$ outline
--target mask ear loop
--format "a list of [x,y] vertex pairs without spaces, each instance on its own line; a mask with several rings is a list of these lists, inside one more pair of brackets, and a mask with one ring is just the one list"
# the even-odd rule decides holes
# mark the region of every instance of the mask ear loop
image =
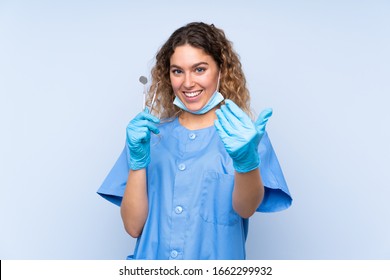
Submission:
[[[222,93],[219,92],[220,83],[221,70],[219,70],[218,79],[217,85],[216,92],[218,92],[223,96],[224,99],[226,98],[222,95]],[[222,100],[221,103],[222,104],[224,104],[224,100]]]
[[217,84],[216,91],[219,91],[220,83],[220,81],[221,71],[219,71]]

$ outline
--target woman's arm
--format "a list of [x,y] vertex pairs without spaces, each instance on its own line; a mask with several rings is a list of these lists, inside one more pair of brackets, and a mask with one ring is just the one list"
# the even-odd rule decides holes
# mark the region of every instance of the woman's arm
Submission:
[[233,208],[240,216],[244,218],[248,218],[253,215],[263,199],[264,195],[264,186],[262,182],[260,173],[259,168],[254,169],[254,170],[244,173],[235,172],[235,180],[232,200]]
[[121,214],[125,229],[133,237],[138,237],[142,232],[148,213],[148,203],[146,177],[146,168],[150,161],[150,145],[151,133],[158,134],[159,130],[157,126],[160,121],[158,118],[150,114],[147,107],[143,112],[139,113],[128,125],[126,129],[126,137],[127,147],[129,150],[129,164],[130,170],[124,195],[122,199],[121,210]]
[[216,110],[217,119],[214,124],[227,152],[233,160],[233,166],[235,170],[235,182],[232,201],[233,207],[238,214],[244,218],[250,217],[256,210],[263,198],[264,194],[264,186],[262,182],[259,169],[260,161],[258,150],[258,146],[262,137],[265,132],[265,127],[268,120],[272,114],[272,109],[263,110],[254,124],[248,115],[231,100],[226,99],[225,104]]
[[139,237],[142,232],[148,213],[148,200],[146,184],[146,168],[136,170],[131,170],[129,174],[124,195],[122,200],[121,209],[121,215],[124,225],[125,229],[131,236],[135,238]]

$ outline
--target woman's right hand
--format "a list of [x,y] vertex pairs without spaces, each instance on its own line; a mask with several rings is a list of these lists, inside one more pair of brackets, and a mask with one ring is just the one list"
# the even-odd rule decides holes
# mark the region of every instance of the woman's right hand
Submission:
[[160,121],[158,118],[150,114],[147,107],[143,112],[139,113],[133,120],[131,120],[126,129],[126,143],[129,150],[130,155],[129,162],[131,170],[137,170],[142,169],[147,167],[150,162],[150,140],[151,136],[150,133],[158,134],[159,132],[157,125]]

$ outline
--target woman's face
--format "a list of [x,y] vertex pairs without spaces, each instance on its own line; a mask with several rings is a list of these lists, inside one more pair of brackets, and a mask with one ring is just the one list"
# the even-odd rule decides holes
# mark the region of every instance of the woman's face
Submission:
[[184,104],[190,111],[197,111],[204,107],[216,90],[218,80],[219,68],[212,56],[205,53],[202,49],[193,47],[187,44],[176,48],[170,59],[170,78],[173,90],[175,94]]

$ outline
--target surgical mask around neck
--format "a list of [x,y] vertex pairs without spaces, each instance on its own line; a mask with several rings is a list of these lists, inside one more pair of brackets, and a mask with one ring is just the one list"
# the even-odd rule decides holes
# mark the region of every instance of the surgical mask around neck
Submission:
[[206,113],[215,107],[222,101],[224,100],[224,98],[222,94],[217,90],[219,90],[220,74],[219,74],[217,86],[216,90],[211,97],[205,106],[199,110],[195,111],[193,111],[189,110],[177,96],[175,98],[173,104],[184,110],[193,114],[204,114]]

